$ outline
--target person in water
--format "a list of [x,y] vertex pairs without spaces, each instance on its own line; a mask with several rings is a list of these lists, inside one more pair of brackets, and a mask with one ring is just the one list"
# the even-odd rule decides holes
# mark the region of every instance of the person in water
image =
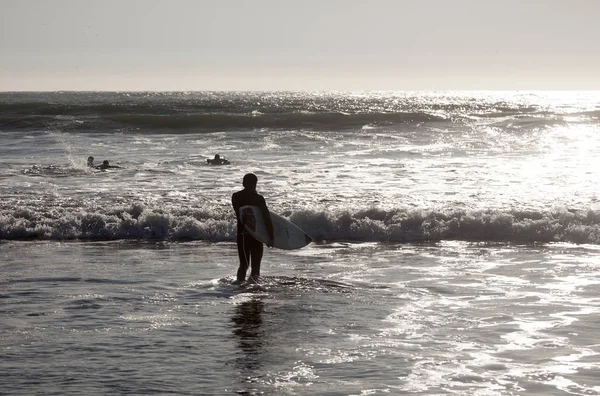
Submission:
[[214,159],[207,159],[207,163],[211,165],[228,165],[231,163],[226,159],[222,158],[221,159],[219,154],[215,154],[215,155]]
[[93,156],[89,156],[87,159],[87,166],[90,167],[95,167],[94,162],[94,158]]
[[247,270],[251,265],[251,272],[248,282],[255,283],[259,281],[260,271],[260,266],[264,248],[263,243],[245,231],[243,221],[240,215],[240,207],[247,205],[252,205],[257,206],[261,209],[270,240],[267,244],[268,247],[272,247],[274,238],[273,226],[271,221],[270,214],[263,196],[257,193],[256,189],[257,183],[257,176],[252,173],[248,173],[243,178],[243,185],[244,189],[234,193],[232,196],[232,204],[237,220],[237,247],[239,259],[239,267],[237,273],[237,278],[235,283],[239,284],[245,281]]
[[103,170],[110,169],[114,169],[121,168],[120,166],[116,166],[110,165],[108,160],[104,160],[102,164],[98,166],[96,166],[96,169]]

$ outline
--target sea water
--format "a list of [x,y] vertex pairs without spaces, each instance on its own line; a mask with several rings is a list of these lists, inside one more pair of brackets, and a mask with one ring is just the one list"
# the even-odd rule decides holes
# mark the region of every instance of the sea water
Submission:
[[[387,394],[531,395],[600,394],[600,342],[596,327],[600,320],[600,207],[597,184],[600,174],[600,94],[595,92],[286,92],[94,93],[0,93],[0,394],[380,395]],[[237,265],[234,216],[230,200],[246,172],[254,172],[270,209],[294,221],[315,239],[308,247],[295,251],[265,250],[261,284],[241,286],[232,285]],[[85,166],[88,155],[120,167],[103,171]],[[206,162],[218,153],[232,164],[213,167]]]

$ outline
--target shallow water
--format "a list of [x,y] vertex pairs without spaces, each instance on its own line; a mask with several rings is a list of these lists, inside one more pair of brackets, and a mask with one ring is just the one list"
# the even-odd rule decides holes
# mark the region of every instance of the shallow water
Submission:
[[456,242],[406,245],[349,244],[315,245],[293,253],[269,249],[266,253],[261,284],[241,287],[231,284],[237,258],[234,244],[180,243],[31,243],[11,242],[2,244],[1,376],[2,388],[8,394],[287,394],[359,395],[364,394],[600,394],[597,332],[600,273],[595,246],[558,245],[518,246]]

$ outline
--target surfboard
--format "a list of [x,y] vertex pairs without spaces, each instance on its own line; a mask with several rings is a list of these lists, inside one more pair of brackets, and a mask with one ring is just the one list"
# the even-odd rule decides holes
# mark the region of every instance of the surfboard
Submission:
[[[274,231],[274,247],[287,250],[299,249],[306,246],[312,242],[312,238],[296,225],[285,218],[275,213],[270,212],[271,219]],[[269,235],[267,231],[262,212],[258,206],[241,206],[240,211],[241,221],[244,225],[246,231],[250,233],[253,237],[262,242],[267,243],[269,239]]]

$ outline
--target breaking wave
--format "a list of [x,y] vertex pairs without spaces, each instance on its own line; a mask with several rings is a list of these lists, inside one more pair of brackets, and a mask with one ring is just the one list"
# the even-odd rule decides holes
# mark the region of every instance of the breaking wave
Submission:
[[[502,242],[519,244],[561,242],[584,244],[600,244],[600,211],[581,211],[558,209],[552,211],[482,210],[387,210],[370,209],[356,212],[333,212],[301,210],[283,214],[311,235],[317,243],[325,243],[342,241],[392,243],[451,240],[479,242]],[[154,209],[138,204],[109,210],[91,210],[68,208],[37,209],[32,207],[0,210],[0,240],[86,240],[93,241],[116,240],[147,240],[184,241],[199,240],[211,242],[234,241],[235,225],[229,209],[205,211],[186,208],[175,210]]]

